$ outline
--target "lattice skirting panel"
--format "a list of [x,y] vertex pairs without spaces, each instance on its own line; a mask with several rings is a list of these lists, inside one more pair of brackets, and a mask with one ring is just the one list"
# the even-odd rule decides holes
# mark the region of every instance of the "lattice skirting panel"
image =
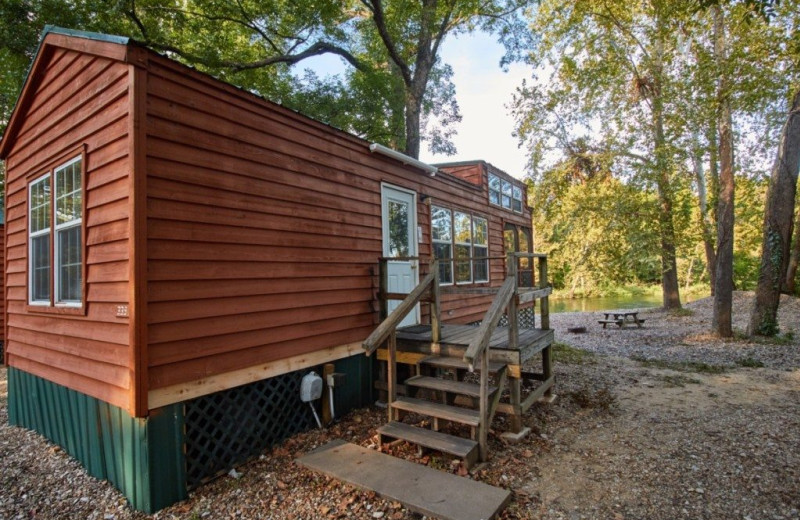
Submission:
[[[528,308],[518,309],[517,315],[518,317],[518,327],[525,329],[531,329],[535,328],[535,315],[533,306]],[[508,326],[508,318],[507,314],[503,314],[499,321],[499,326]]]
[[237,465],[261,453],[267,448],[296,433],[310,429],[315,424],[312,413],[307,404],[300,401],[300,380],[307,371],[298,371],[191,400],[185,403],[185,427],[187,486],[191,489],[230,470]]

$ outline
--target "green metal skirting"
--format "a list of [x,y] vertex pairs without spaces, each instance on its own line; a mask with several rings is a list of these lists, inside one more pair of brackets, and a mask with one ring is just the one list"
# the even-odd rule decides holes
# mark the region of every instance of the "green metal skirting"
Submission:
[[120,408],[9,366],[8,373],[9,423],[34,430],[61,446],[71,455],[81,462],[92,476],[108,480],[124,494],[135,509],[151,513],[187,497],[183,443],[183,410],[180,404],[168,406],[151,412],[150,418],[142,419],[133,418]]
[[342,416],[351,410],[371,405],[374,401],[374,396],[372,395],[374,379],[373,375],[374,361],[375,356],[369,357],[362,354],[352,356],[335,361],[335,371],[346,374],[345,384],[335,389],[335,411],[338,416]]

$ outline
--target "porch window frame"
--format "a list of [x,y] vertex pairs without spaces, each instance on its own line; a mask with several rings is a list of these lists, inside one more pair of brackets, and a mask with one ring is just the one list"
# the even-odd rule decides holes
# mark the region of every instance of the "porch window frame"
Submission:
[[[489,203],[494,206],[499,207],[517,214],[522,214],[524,211],[524,188],[517,183],[506,179],[494,173],[489,172],[487,182]],[[497,189],[493,189],[493,180],[497,185]],[[508,204],[504,204],[504,198],[508,198]]]
[[[434,203],[431,206],[431,242],[432,256],[437,259],[435,244],[448,244],[450,251],[450,256],[448,260],[440,260],[440,270],[442,262],[446,262],[450,275],[450,282],[440,282],[440,286],[459,286],[485,284],[490,283],[491,275],[488,263],[489,247],[489,217],[467,210]],[[450,240],[434,239],[434,225],[433,214],[434,208],[448,212],[450,228]],[[470,276],[469,280],[457,280],[457,268],[459,261],[456,257],[456,246],[463,247],[469,245],[469,270]],[[475,260],[475,219],[486,221],[486,239],[485,244],[479,244],[478,247],[486,248],[486,260]],[[469,218],[469,242],[457,242],[456,238],[455,213],[466,214]],[[484,281],[475,279],[475,262],[486,262],[486,271],[487,277]]]
[[[27,302],[25,308],[29,312],[59,314],[86,315],[87,286],[86,277],[87,272],[86,217],[86,145],[76,148],[49,163],[47,167],[38,169],[26,177],[27,183],[26,231],[28,239],[26,245],[27,268],[26,285]],[[49,237],[48,246],[50,258],[49,273],[49,299],[33,300],[33,261],[32,250],[33,238],[44,235],[43,229],[32,233],[32,187],[48,178],[50,189],[49,202]],[[59,290],[60,262],[59,234],[78,227],[80,235],[79,253],[80,257],[80,301],[72,300],[65,300]],[[58,174],[77,162],[80,162],[80,185],[78,190],[73,189],[69,194],[80,193],[80,210],[77,217],[65,222],[58,223],[57,209],[58,197],[62,192],[56,192]]]

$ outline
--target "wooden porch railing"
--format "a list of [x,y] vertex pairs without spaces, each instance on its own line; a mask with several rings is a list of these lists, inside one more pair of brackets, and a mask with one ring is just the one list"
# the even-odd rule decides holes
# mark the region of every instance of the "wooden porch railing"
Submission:
[[[387,316],[362,344],[366,355],[370,355],[385,342],[387,342],[387,401],[389,413],[389,421],[394,420],[392,404],[397,398],[396,361],[397,341],[396,337],[397,329],[402,321],[428,293],[429,295],[431,328],[432,342],[439,342],[441,337],[440,297],[439,288],[439,269],[438,262],[434,259],[430,264],[430,271],[414,289],[406,295],[402,302],[392,311]],[[381,258],[381,300],[385,302],[392,297],[405,295],[389,293],[387,289],[388,260],[404,260],[419,261],[418,257],[409,258]]]
[[[469,364],[470,372],[474,371],[475,359],[480,358],[480,395],[479,404],[480,422],[478,436],[481,460],[486,460],[488,445],[488,431],[491,405],[488,401],[488,383],[490,352],[490,340],[505,310],[508,321],[508,349],[516,349],[519,345],[519,329],[517,311],[518,304],[531,302],[538,298],[542,298],[541,309],[542,329],[549,329],[549,309],[548,296],[551,291],[547,279],[547,255],[531,253],[508,253],[506,278],[482,321],[477,333],[469,345],[463,357],[464,361]],[[531,269],[535,258],[539,263],[539,287],[519,287],[518,267],[521,259],[528,259]]]

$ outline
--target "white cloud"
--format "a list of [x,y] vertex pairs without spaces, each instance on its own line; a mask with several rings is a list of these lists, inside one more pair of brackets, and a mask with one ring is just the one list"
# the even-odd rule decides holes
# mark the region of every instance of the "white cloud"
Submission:
[[514,121],[506,105],[510,104],[513,92],[530,73],[529,67],[519,64],[512,65],[507,72],[503,72],[498,64],[505,50],[491,36],[484,34],[472,34],[446,40],[442,50],[442,59],[453,67],[457,98],[463,118],[461,123],[457,126],[458,132],[454,139],[458,152],[456,156],[432,155],[425,148],[421,152],[421,160],[428,162],[447,162],[482,159],[520,179],[525,175],[526,153],[517,147],[517,139],[512,136]]

